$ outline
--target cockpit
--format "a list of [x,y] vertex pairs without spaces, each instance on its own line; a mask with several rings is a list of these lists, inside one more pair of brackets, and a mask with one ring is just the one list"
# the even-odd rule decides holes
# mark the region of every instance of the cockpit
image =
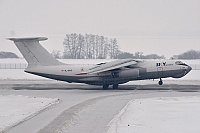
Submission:
[[188,65],[180,61],[176,61],[175,64],[178,65],[188,66]]
[[180,61],[176,61],[175,64],[179,66],[181,71],[179,74],[172,76],[175,78],[179,78],[184,76],[192,70],[192,68],[188,65]]

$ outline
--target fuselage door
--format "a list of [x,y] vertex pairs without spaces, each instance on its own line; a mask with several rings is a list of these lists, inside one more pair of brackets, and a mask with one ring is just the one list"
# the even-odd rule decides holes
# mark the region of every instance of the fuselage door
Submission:
[[160,77],[164,76],[163,75],[163,68],[162,67],[158,67],[157,70],[159,78]]

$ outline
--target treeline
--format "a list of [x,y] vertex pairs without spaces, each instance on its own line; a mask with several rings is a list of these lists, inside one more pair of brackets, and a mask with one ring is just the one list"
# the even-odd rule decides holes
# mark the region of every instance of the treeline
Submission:
[[171,58],[174,59],[190,59],[188,60],[193,59],[200,59],[200,51],[192,50],[190,50],[188,51],[178,55],[175,55]]
[[0,58],[19,58],[15,53],[9,52],[0,51]]
[[[117,39],[115,38],[110,38],[98,35],[88,34],[83,35],[81,34],[74,33],[70,34],[66,34],[66,35],[63,42],[64,50],[63,55],[61,55],[60,51],[53,51],[52,54],[55,58],[79,59],[124,59],[128,58],[139,59],[165,59],[165,56],[162,55],[160,56],[156,54],[152,54],[144,55],[143,52],[138,52],[132,53],[120,51],[117,43]],[[200,51],[191,50],[184,53],[178,55],[174,55],[171,59],[200,59]]]
[[73,33],[74,34],[68,34],[66,35],[63,43],[64,47],[64,49],[63,58],[78,59],[104,59],[108,58],[112,59],[116,58],[119,53],[119,49],[116,38],[109,38],[102,36],[89,34],[85,34],[85,35]]
[[117,58],[120,59],[132,58],[135,59],[164,59],[166,58],[162,55],[163,56],[160,56],[156,54],[143,55],[143,52],[137,52],[133,54],[132,53],[124,52],[120,52],[120,54],[118,54]]

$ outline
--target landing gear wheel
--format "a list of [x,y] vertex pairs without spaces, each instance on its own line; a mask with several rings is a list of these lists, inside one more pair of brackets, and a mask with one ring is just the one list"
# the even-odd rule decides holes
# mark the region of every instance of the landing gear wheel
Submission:
[[118,84],[114,84],[113,87],[113,89],[118,89]]
[[109,85],[105,84],[103,85],[103,89],[108,89]]
[[161,78],[160,81],[158,83],[159,85],[163,85],[163,82]]

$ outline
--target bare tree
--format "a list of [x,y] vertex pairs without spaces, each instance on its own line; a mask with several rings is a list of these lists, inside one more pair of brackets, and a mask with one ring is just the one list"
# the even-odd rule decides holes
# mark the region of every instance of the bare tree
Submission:
[[51,54],[54,58],[59,59],[61,58],[61,52],[57,50],[53,50]]
[[119,53],[119,51],[116,38],[110,40],[109,49],[110,58],[112,59],[116,58]]
[[78,59],[85,58],[89,59],[106,58],[115,58],[117,55],[119,50],[118,49],[117,41],[114,37],[114,39],[109,39],[106,37],[101,36],[97,35],[87,34],[83,35],[74,33],[72,34],[67,34],[65,38],[63,43],[64,47],[64,58],[69,58]]

